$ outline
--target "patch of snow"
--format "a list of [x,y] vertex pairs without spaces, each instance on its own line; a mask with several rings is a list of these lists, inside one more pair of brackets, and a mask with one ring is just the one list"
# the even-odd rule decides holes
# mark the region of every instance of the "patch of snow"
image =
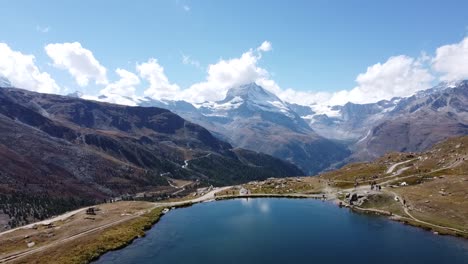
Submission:
[[206,102],[201,105],[202,106],[206,108],[214,110],[214,111],[219,110],[225,111],[237,108],[245,101],[241,98],[236,96],[231,100],[227,102],[223,103],[213,102]]
[[385,113],[393,111],[396,107],[396,104],[395,106],[389,107],[383,110],[382,112]]
[[211,117],[228,117],[228,115],[224,114],[216,113],[213,113],[209,114],[203,114],[204,116]]
[[291,111],[283,102],[277,101],[266,101],[270,104],[279,109],[279,111],[287,115],[288,117],[293,118],[294,116],[291,112]]
[[115,104],[131,106],[136,106],[140,104],[142,100],[141,99],[141,98],[136,96],[130,97],[120,95],[111,93],[107,94],[98,96],[86,95],[81,96],[81,98],[87,100],[91,100],[110,103]]
[[358,141],[355,143],[359,143],[363,141],[368,137],[370,136],[371,132],[371,130],[368,130],[367,134],[362,138]]
[[325,115],[329,117],[341,117],[341,114],[339,110],[333,110],[331,106],[325,105],[316,104],[310,106],[315,113],[317,113],[314,115]]

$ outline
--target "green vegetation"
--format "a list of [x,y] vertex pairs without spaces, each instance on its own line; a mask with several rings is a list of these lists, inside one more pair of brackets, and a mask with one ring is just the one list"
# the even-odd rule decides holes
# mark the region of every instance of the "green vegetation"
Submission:
[[325,173],[321,175],[324,178],[332,180],[337,182],[336,184],[342,183],[345,186],[338,186],[341,187],[348,187],[350,184],[345,182],[354,182],[355,180],[360,181],[372,180],[374,176],[381,176],[385,170],[386,166],[380,163],[354,163],[346,166],[338,170],[330,172]]
[[394,200],[394,197],[388,194],[387,194],[381,193],[383,194],[376,195],[372,195],[368,196],[366,201],[360,206],[367,209],[377,209],[389,212],[393,214],[400,215],[405,215],[405,213],[401,206],[400,202]]
[[289,169],[276,170],[279,160],[275,159],[265,160],[263,166],[256,166],[244,164],[235,159],[231,159],[221,156],[213,154],[208,157],[201,158],[190,161],[189,169],[198,172],[208,177],[206,180],[207,183],[216,186],[230,185],[235,184],[248,182],[254,180],[264,180],[271,177],[285,177],[302,174],[303,173],[294,167],[287,168]]

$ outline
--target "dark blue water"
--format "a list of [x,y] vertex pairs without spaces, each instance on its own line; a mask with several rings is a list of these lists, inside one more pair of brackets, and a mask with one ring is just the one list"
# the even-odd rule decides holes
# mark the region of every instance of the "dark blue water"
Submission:
[[151,263],[166,264],[193,263],[208,264],[231,263],[255,264],[296,263],[404,263],[445,264],[468,263],[468,244],[466,240],[445,236],[438,236],[426,231],[394,222],[382,217],[357,214],[345,209],[341,209],[330,203],[307,199],[267,199],[232,200],[199,204],[188,208],[173,210],[165,216],[148,232],[146,237],[137,240],[129,246],[121,250],[108,253],[101,257],[96,263],[130,263],[147,264]]

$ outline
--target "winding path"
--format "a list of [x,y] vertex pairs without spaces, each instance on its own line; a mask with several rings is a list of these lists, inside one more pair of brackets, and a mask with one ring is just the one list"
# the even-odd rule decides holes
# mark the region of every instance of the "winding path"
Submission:
[[415,159],[407,160],[402,162],[396,163],[389,167],[387,171],[386,170],[386,174],[392,173],[395,168],[403,164],[405,164],[415,160],[419,158],[417,158]]
[[386,191],[392,194],[396,197],[398,198],[398,200],[402,206],[402,207],[404,211],[411,219],[415,221],[423,224],[426,225],[438,228],[449,230],[462,233],[468,234],[468,232],[464,231],[464,230],[448,227],[434,224],[418,219],[412,215],[409,211],[409,209],[403,202],[403,198],[399,196],[399,195],[392,191]]
[[184,165],[182,165],[183,170],[184,169],[187,169],[188,170],[189,161],[191,161],[195,160],[209,157],[212,153],[209,153],[203,156],[188,160],[184,160]]

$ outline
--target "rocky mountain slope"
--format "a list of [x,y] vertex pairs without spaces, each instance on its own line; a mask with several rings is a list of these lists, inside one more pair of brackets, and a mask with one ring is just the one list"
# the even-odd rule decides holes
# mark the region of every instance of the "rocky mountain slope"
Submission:
[[229,89],[224,100],[216,102],[207,102],[195,106],[185,102],[175,102],[148,100],[139,104],[143,106],[154,105],[167,108],[194,122],[202,125],[219,137],[236,146],[264,153],[292,162],[309,174],[314,174],[343,159],[349,155],[347,148],[342,144],[318,135],[289,105],[281,100],[276,95],[253,83]]
[[454,135],[468,135],[468,83],[464,83],[456,87],[433,93],[426,95],[417,95],[403,99],[389,115],[389,117],[371,129],[368,137],[364,138],[357,143],[355,156],[361,159],[371,158],[379,156],[389,151],[419,151],[427,149],[436,143]]
[[41,94],[13,88],[0,88],[0,175],[0,194],[34,197],[42,197],[45,208],[50,199],[80,199],[63,202],[68,204],[90,202],[130,193],[153,190],[169,185],[168,179],[181,179],[216,185],[234,184],[250,180],[303,175],[302,171],[292,164],[270,156],[240,149],[235,149],[229,144],[218,139],[201,126],[194,124],[167,110],[154,107],[130,107],[90,101],[64,96]]
[[353,154],[347,161],[354,161],[371,160],[390,151],[422,151],[449,137],[468,134],[468,80],[454,83],[443,83],[431,89],[421,91],[411,97],[403,98],[393,98],[390,102],[386,100],[371,104],[356,104],[348,103],[343,106],[335,106],[330,109],[336,111],[334,115],[314,115],[311,108],[308,116],[304,115],[309,121],[314,130],[323,135],[327,135],[331,138],[350,141]]
[[193,104],[183,101],[157,100],[146,98],[134,103],[143,106],[155,106],[169,109],[174,112],[195,123],[201,124],[217,137],[228,142],[237,147],[242,147],[269,154],[279,158],[293,162],[310,175],[322,170],[340,166],[353,161],[368,161],[380,156],[389,151],[421,151],[448,137],[468,134],[466,109],[468,104],[467,96],[468,80],[448,83],[443,83],[406,98],[395,98],[368,104],[358,104],[350,103],[335,106],[317,105],[299,105],[282,101],[278,97],[254,83],[231,88],[223,101]]
[[[388,216],[392,219],[423,228],[439,234],[449,234],[468,238],[468,195],[466,191],[468,187],[468,136],[450,138],[437,144],[423,152],[392,152],[370,162],[362,162],[349,164],[339,169],[323,173],[316,177],[303,177],[283,179],[270,179],[261,182],[255,181],[242,186],[254,195],[274,195],[290,197],[322,197],[333,201],[340,206],[347,206],[358,212],[373,213]],[[240,187],[224,190],[223,195],[238,195]]]
[[[434,145],[424,152],[408,152],[404,153],[398,152],[389,153],[371,162],[350,164],[338,170],[322,174],[319,178],[327,181],[330,186],[370,195],[363,195],[362,207],[382,210],[406,217],[407,222],[430,229],[458,235],[468,236],[468,197],[466,191],[468,187],[468,136],[461,137],[453,137]],[[383,187],[383,191],[373,192],[368,187],[372,182]]]

